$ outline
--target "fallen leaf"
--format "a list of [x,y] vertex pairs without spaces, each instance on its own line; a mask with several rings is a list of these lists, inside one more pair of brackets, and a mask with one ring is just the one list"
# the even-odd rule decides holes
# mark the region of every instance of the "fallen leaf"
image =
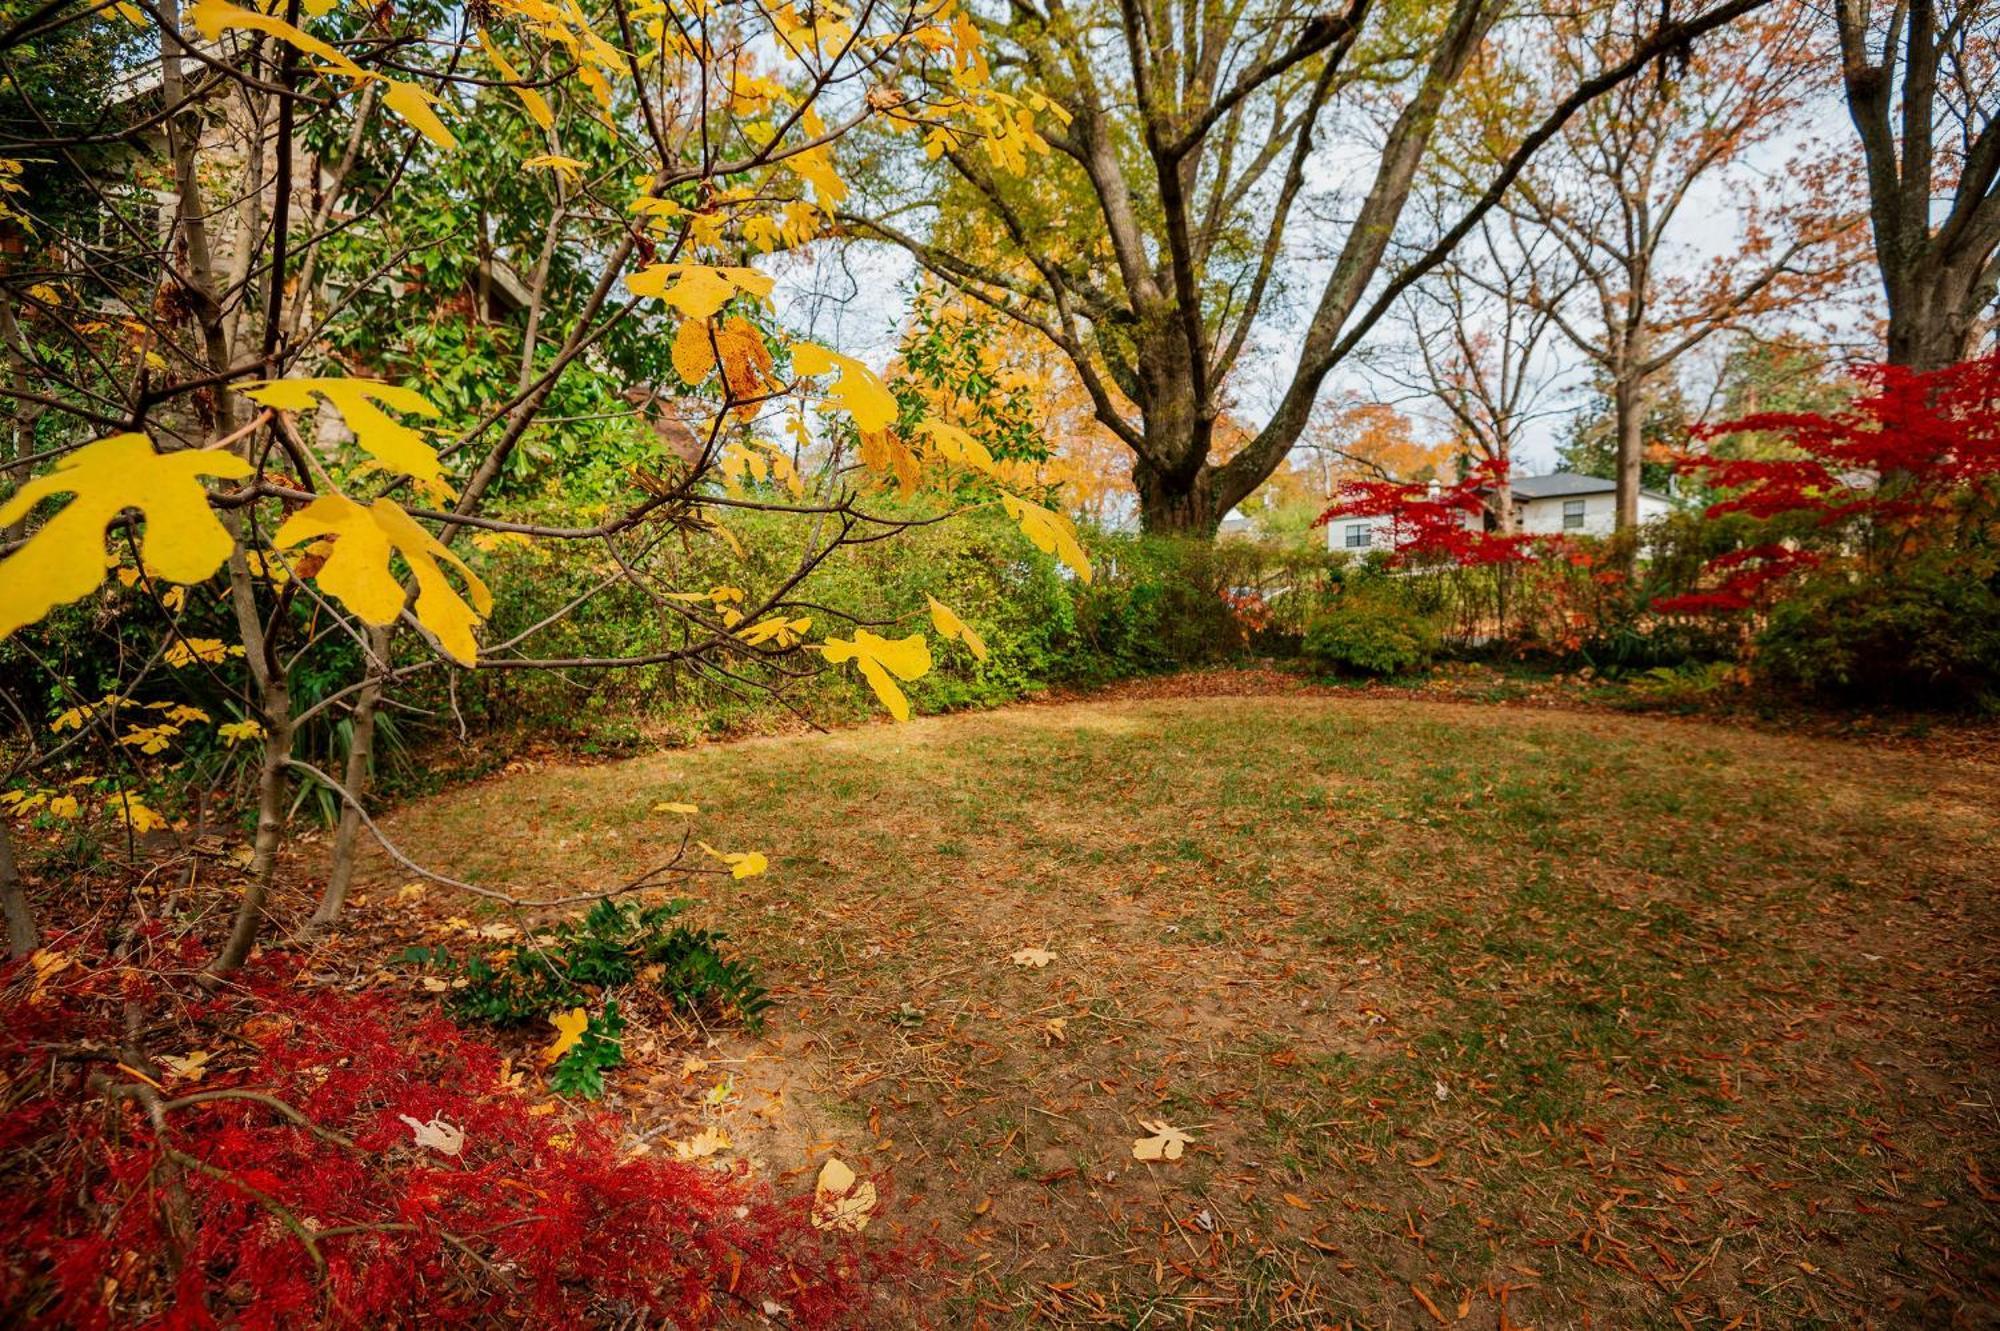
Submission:
[[1411,1159],[1406,1162],[1413,1168],[1429,1168],[1438,1164],[1443,1158],[1444,1153],[1443,1148],[1439,1147],[1431,1155],[1421,1158]]
[[163,1056],[157,1061],[169,1072],[177,1078],[192,1082],[199,1081],[205,1075],[207,1062],[211,1055],[206,1051],[195,1051],[183,1056]]
[[852,1169],[836,1157],[829,1157],[817,1178],[811,1221],[815,1228],[859,1233],[868,1223],[879,1198],[873,1181],[859,1180]]
[[731,1147],[731,1140],[721,1128],[711,1125],[686,1141],[676,1140],[671,1143],[678,1159],[687,1160],[707,1158]]
[[686,815],[694,815],[699,813],[698,807],[690,803],[663,801],[656,803],[653,807],[653,812],[659,812]]
[[1169,1125],[1165,1120],[1151,1121],[1141,1119],[1139,1124],[1153,1135],[1133,1141],[1132,1156],[1140,1161],[1176,1160],[1181,1158],[1185,1147],[1193,1140],[1187,1132]]
[[427,1122],[421,1121],[408,1114],[398,1115],[400,1120],[412,1129],[416,1146],[435,1150],[443,1154],[456,1157],[462,1153],[465,1138],[463,1129],[440,1118],[434,1118]]
[[1039,948],[1029,947],[1018,950],[1011,955],[1011,959],[1016,966],[1039,968],[1046,967],[1058,954]]
[[579,1006],[566,1013],[553,1014],[549,1019],[559,1035],[543,1052],[542,1061],[544,1065],[553,1064],[580,1041],[588,1024],[587,1010]]

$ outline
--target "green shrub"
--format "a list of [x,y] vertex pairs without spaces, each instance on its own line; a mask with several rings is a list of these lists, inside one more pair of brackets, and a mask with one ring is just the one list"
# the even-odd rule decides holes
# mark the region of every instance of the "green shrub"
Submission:
[[1432,620],[1386,593],[1365,589],[1365,584],[1350,588],[1308,626],[1302,644],[1305,656],[1320,668],[1344,674],[1385,676],[1409,673],[1427,667],[1438,649],[1439,635]]
[[[545,1019],[553,1011],[588,1004],[594,995],[642,983],[650,984],[681,1012],[734,1017],[755,1030],[771,1001],[752,966],[721,951],[727,935],[674,923],[691,903],[683,899],[650,906],[604,900],[579,920],[567,921],[509,951],[475,953],[455,970],[465,982],[455,993],[451,1004],[459,1016],[501,1026]],[[452,969],[449,956],[418,948],[405,959]]]
[[1762,682],[1840,701],[1922,707],[2000,704],[2000,597],[1990,573],[1982,577],[1936,560],[1909,568],[1893,582],[1864,581],[1833,575],[1811,578],[1775,607],[1757,639],[1753,670]]

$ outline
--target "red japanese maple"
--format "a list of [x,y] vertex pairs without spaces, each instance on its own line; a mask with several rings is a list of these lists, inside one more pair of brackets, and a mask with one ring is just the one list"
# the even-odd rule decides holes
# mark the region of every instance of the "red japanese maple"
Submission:
[[1706,590],[1657,601],[1654,608],[1666,614],[1745,610],[1777,597],[1796,576],[1835,557],[1847,558],[1870,576],[1887,576],[1904,557],[1951,541],[1965,523],[1982,521],[2000,489],[2000,353],[1926,373],[1885,365],[1867,367],[1859,377],[1871,387],[1846,410],[1832,413],[1760,413],[1701,429],[1695,438],[1706,443],[1747,434],[1776,435],[1785,443],[1783,456],[1726,458],[1707,451],[1680,458],[1679,470],[1699,476],[1724,495],[1706,511],[1711,518],[1738,512],[1782,529],[1785,536],[1724,554],[1705,566]]
[[[24,965],[0,976],[13,1007],[0,1040],[0,1083],[15,1087],[0,1118],[0,1155],[14,1184],[0,1194],[0,1324],[52,1328],[354,1327],[588,1324],[649,1314],[681,1326],[709,1325],[726,1310],[779,1309],[796,1326],[860,1322],[864,1287],[894,1253],[819,1233],[809,1223],[810,1195],[787,1199],[742,1174],[632,1152],[621,1121],[604,1111],[576,1116],[541,1112],[499,1051],[433,1014],[409,1023],[385,997],[318,988],[268,967],[248,971],[239,989],[191,1004],[145,971],[109,964],[36,976]],[[197,1082],[131,1066],[119,1015],[127,1000],[173,1014],[171,1041],[206,1041],[215,1067]],[[416,1144],[409,1123],[441,1120],[464,1132],[462,1153],[450,1157]]]

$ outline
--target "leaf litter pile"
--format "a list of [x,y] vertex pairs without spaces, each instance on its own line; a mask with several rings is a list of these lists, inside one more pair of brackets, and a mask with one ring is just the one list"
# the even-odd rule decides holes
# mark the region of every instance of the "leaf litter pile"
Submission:
[[[706,889],[698,914],[761,965],[776,1001],[762,1033],[636,1022],[606,1096],[640,1136],[681,1157],[737,1161],[814,1199],[816,1223],[936,1252],[898,1296],[911,1325],[1734,1327],[1985,1324],[2000,1315],[2000,1131],[1994,1037],[2000,766],[1956,756],[1654,720],[1421,702],[1291,696],[1132,699],[1037,707],[650,756],[614,765],[521,771],[411,807],[389,820],[393,835],[463,874],[520,889],[618,883],[684,833],[655,802],[697,800],[704,831],[768,851],[769,872]],[[382,862],[361,915],[380,942],[494,928],[486,917],[452,919]]]

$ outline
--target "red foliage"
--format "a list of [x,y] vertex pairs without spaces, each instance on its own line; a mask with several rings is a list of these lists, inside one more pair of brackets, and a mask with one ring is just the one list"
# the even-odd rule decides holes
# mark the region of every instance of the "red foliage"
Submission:
[[1505,477],[1505,463],[1493,462],[1476,467],[1450,486],[1358,480],[1342,483],[1337,502],[1315,520],[1315,527],[1346,516],[1388,516],[1390,562],[1397,567],[1411,562],[1452,563],[1468,568],[1529,562],[1545,547],[1562,545],[1561,539],[1485,531],[1486,494]]
[[[384,998],[312,988],[264,969],[227,994],[185,1004],[168,1039],[200,1039],[216,1056],[200,1083],[152,1080],[122,1062],[119,1012],[127,999],[163,1008],[177,999],[134,968],[73,966],[41,979],[21,965],[6,980],[11,1009],[0,1044],[0,1165],[9,1181],[0,1194],[0,1323],[25,1327],[256,1328],[595,1324],[643,1311],[680,1325],[709,1325],[730,1305],[755,1310],[771,1299],[800,1327],[859,1321],[866,1279],[893,1256],[819,1234],[809,1223],[810,1195],[784,1200],[744,1176],[626,1152],[615,1115],[536,1116],[501,1053],[438,1016],[402,1023]],[[466,1145],[458,1159],[416,1146],[402,1115],[461,1127]],[[269,1102],[217,1093],[251,1090],[291,1105],[315,1126],[301,1125]]]
[[[1950,514],[1969,498],[2000,484],[2000,352],[1929,373],[1883,364],[1863,369],[1859,376],[1873,387],[1844,411],[1830,414],[1760,413],[1698,430],[1697,439],[1711,440],[1749,433],[1780,435],[1790,455],[1776,458],[1721,458],[1705,454],[1681,457],[1679,470],[1700,475],[1727,496],[1708,508],[1710,518],[1738,512],[1760,520],[1791,519],[1824,532],[1814,540],[1832,550],[1859,549],[1895,555],[1910,546],[1950,539]],[[1720,577],[1711,590],[1658,601],[1653,608],[1667,614],[1745,610],[1779,593],[1792,576],[1822,563],[1822,556],[1795,540],[1785,545],[1768,543],[1722,555],[1705,566],[1704,577]]]

